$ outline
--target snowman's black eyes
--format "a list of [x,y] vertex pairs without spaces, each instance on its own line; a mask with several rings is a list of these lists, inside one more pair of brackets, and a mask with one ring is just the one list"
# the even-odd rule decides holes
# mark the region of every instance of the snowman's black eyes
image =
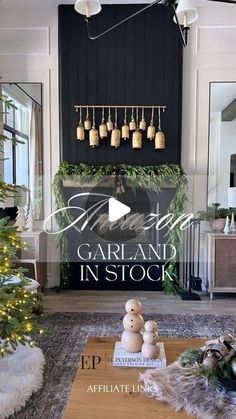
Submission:
[[131,324],[131,329],[133,327]]
[[131,309],[131,311],[134,311],[134,309]]
[[133,322],[133,319],[131,319],[131,322]]

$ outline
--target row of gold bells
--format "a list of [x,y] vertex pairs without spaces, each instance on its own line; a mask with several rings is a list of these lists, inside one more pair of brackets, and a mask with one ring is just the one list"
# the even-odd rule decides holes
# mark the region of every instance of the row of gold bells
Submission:
[[[89,143],[91,147],[95,147],[99,146],[99,138],[103,139],[108,137],[108,133],[111,133],[111,138],[110,145],[115,148],[119,148],[121,144],[121,139],[126,140],[130,139],[130,133],[132,133],[132,148],[137,149],[142,148],[142,141],[143,133],[146,129],[146,121],[142,118],[138,126],[135,120],[131,120],[129,124],[124,124],[120,130],[116,125],[114,126],[113,122],[109,119],[106,124],[103,120],[99,127],[99,130],[93,125],[89,119],[85,119],[83,126],[81,122],[77,128],[77,139],[81,141],[85,140],[85,131],[89,131]],[[159,128],[157,132],[155,126],[151,122],[147,129],[147,138],[150,140],[155,140],[155,149],[165,149],[165,136],[162,130]]]

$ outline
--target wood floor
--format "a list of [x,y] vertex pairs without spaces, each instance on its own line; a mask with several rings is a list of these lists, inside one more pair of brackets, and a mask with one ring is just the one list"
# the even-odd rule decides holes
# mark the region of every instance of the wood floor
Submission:
[[43,299],[45,312],[85,312],[124,313],[124,306],[126,301],[130,298],[139,298],[143,305],[143,313],[158,313],[167,314],[171,313],[178,314],[208,314],[236,314],[236,295],[232,294],[216,295],[212,301],[209,299],[209,295],[201,295],[202,301],[183,301],[178,297],[164,295],[162,292],[140,291],[139,292],[127,291],[95,291],[73,290],[56,292],[51,290],[46,290]]

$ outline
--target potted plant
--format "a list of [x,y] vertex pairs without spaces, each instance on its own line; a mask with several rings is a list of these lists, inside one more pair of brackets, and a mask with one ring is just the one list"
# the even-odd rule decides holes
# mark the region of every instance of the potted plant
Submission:
[[221,208],[219,203],[213,203],[207,207],[206,211],[199,211],[198,214],[200,219],[205,221],[209,221],[210,226],[213,231],[217,231],[219,232],[223,231],[225,224],[227,215],[229,215],[229,209],[223,208]]

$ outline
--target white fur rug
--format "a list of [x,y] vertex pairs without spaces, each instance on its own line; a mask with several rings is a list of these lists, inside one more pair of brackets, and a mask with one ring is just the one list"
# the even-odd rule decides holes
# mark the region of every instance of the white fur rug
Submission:
[[34,347],[32,348],[28,345],[19,345],[14,353],[1,358],[0,356],[0,419],[5,419],[17,412],[24,406],[34,392],[36,392],[41,387],[43,378],[43,370],[45,362],[44,356],[40,348]]
[[178,411],[182,409],[189,415],[202,419],[236,419],[236,392],[224,392],[207,384],[206,378],[196,377],[195,366],[181,367],[177,361],[164,369],[146,370],[139,378],[143,382],[149,396],[156,398],[157,400],[167,402],[173,410]]

